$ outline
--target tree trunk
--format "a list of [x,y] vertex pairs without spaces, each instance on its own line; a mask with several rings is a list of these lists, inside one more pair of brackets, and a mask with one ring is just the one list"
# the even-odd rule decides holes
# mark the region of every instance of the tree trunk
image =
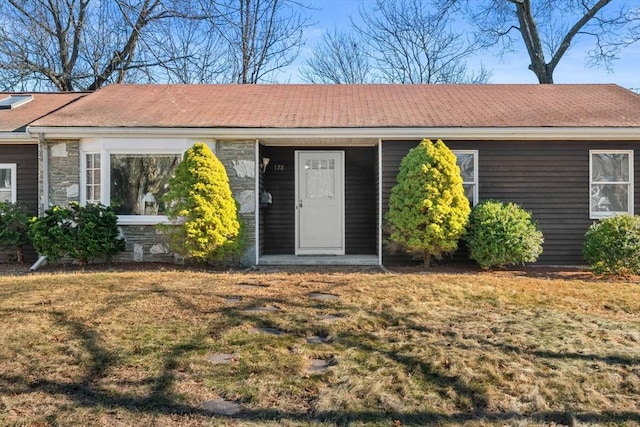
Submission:
[[431,268],[431,254],[426,252],[424,252],[423,255],[423,263],[424,267],[429,268]]
[[17,262],[21,264],[24,263],[24,248],[21,246],[17,246],[16,249],[16,254]]

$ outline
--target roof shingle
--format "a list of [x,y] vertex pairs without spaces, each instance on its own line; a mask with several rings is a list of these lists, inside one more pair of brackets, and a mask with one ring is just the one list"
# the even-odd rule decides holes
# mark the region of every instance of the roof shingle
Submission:
[[640,127],[640,96],[613,84],[607,85],[112,85],[101,89],[35,122],[36,126],[60,127],[231,128],[410,128],[433,127]]
[[0,99],[17,95],[33,95],[33,100],[13,109],[0,110],[0,132],[23,132],[27,125],[43,116],[64,106],[87,94],[85,93],[10,93],[0,92]]

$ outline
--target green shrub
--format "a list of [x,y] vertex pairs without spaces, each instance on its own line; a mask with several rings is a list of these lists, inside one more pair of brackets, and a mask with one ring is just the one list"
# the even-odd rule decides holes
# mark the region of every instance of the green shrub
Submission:
[[112,256],[125,249],[125,241],[120,237],[117,225],[117,216],[110,207],[99,204],[88,204],[84,206],[72,201],[66,209],[56,205],[45,211],[44,216],[32,220],[29,227],[29,233],[36,251],[54,261],[66,256],[79,261],[81,265],[85,265],[92,259],[103,257],[108,259]]
[[166,214],[173,224],[163,225],[159,228],[169,235],[172,250],[181,255],[199,261],[223,261],[227,262],[239,260],[243,246],[243,235],[236,202],[232,195],[227,174],[223,165],[205,144],[197,143],[185,152],[182,162],[176,167],[174,176],[169,180],[169,188],[164,198],[167,207]]
[[16,252],[16,260],[20,263],[24,263],[24,246],[29,240],[28,234],[29,216],[22,207],[16,204],[5,202],[0,202],[0,248],[15,248]]
[[389,233],[388,246],[391,250],[402,250],[422,258],[425,266],[429,267],[432,257],[438,258],[457,249],[459,239],[464,233],[470,210],[469,203],[465,195],[459,168],[456,163],[456,157],[440,139],[434,143],[426,139],[408,153],[402,161],[397,178],[397,183],[392,189],[389,202],[389,211],[386,216],[387,228]]
[[543,235],[531,218],[531,214],[514,203],[504,203],[497,201],[484,201],[473,208],[469,220],[468,230],[465,239],[470,252],[470,257],[476,261],[482,268],[498,267],[535,262],[542,252]]
[[592,271],[597,274],[627,275],[640,273],[640,217],[628,215],[619,215],[609,218],[603,219],[592,224],[586,233],[583,248],[583,256],[589,264]]

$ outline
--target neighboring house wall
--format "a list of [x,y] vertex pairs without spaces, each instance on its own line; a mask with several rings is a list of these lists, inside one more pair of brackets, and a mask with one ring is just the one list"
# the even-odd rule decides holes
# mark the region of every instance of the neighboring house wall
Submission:
[[[216,155],[224,165],[230,178],[230,186],[240,208],[240,215],[245,224],[247,248],[244,262],[250,264],[255,263],[255,240],[254,236],[255,222],[255,141],[225,141],[216,143],[215,150]],[[48,206],[56,205],[65,206],[70,202],[80,201],[81,182],[80,177],[80,145],[78,141],[46,141],[41,152],[47,154],[48,182]],[[120,225],[122,233],[127,242],[125,251],[114,258],[114,261],[126,262],[130,261],[169,262],[174,261],[174,256],[169,250],[166,237],[153,225]],[[40,212],[44,213],[44,197],[40,203]],[[39,162],[41,166],[45,163],[42,154]],[[39,182],[44,189],[42,175]]]
[[[0,146],[0,164],[11,165],[15,165],[16,175],[16,187],[15,189],[16,203],[20,205],[31,215],[37,215],[38,195],[38,148],[37,144],[4,144]],[[15,261],[15,249],[0,250],[0,262],[11,261]],[[30,244],[25,249],[25,255],[26,261],[35,261],[36,255]]]
[[[451,150],[478,150],[479,182],[479,200],[493,199],[517,203],[533,213],[533,219],[537,221],[544,234],[544,251],[538,261],[542,264],[584,264],[582,249],[584,234],[594,221],[590,219],[589,150],[603,149],[610,150],[632,150],[640,147],[640,141],[632,142],[609,141],[603,142],[557,141],[444,141]],[[395,182],[401,160],[409,150],[417,145],[418,141],[384,141],[383,146],[383,211],[387,212],[390,192]],[[634,172],[635,214],[640,213],[640,161],[638,150],[634,150]],[[384,262],[389,263],[408,259],[385,253]]]
[[273,203],[261,210],[263,232],[262,255],[295,254],[295,150],[345,150],[345,254],[377,254],[377,199],[378,189],[376,177],[377,157],[377,147],[306,147],[302,148],[265,146],[261,150],[263,156],[269,158],[270,162],[264,175],[264,190],[272,194]]

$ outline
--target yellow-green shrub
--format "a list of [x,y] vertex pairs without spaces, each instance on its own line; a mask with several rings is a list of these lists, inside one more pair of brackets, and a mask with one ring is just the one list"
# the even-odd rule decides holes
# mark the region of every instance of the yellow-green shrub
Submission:
[[470,211],[469,202],[465,196],[459,168],[456,163],[456,157],[441,140],[435,142],[425,139],[408,153],[402,161],[397,178],[397,183],[392,189],[389,202],[389,211],[386,216],[389,237],[388,241],[390,249],[400,249],[422,258],[426,266],[429,266],[432,257],[438,258],[457,249],[459,239],[464,233]]
[[199,261],[234,261],[238,259],[242,248],[241,227],[237,212],[237,206],[231,191],[227,174],[223,165],[204,143],[196,143],[185,152],[182,162],[176,167],[174,176],[169,180],[169,188],[164,198],[167,206],[166,213],[173,224],[160,228],[169,234],[171,247],[174,252]]

